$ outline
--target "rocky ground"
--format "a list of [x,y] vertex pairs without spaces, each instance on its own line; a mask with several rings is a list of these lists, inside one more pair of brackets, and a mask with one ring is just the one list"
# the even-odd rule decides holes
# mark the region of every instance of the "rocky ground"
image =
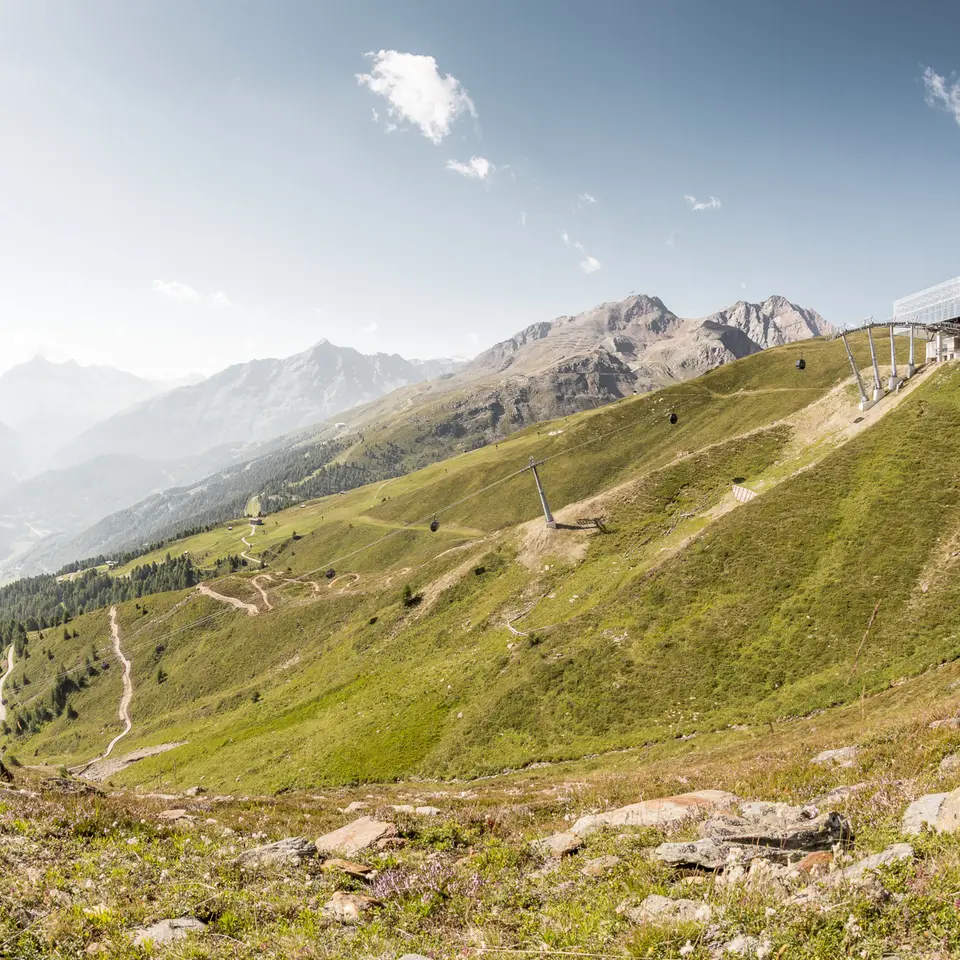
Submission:
[[269,797],[213,796],[198,785],[177,794],[133,794],[76,780],[60,772],[9,766],[0,785],[0,957],[334,958],[468,957],[785,957],[944,958],[960,955],[960,756],[957,730],[943,722],[859,745],[844,745],[776,767],[762,754],[725,776],[692,766],[673,776],[514,776],[469,784],[395,785]]

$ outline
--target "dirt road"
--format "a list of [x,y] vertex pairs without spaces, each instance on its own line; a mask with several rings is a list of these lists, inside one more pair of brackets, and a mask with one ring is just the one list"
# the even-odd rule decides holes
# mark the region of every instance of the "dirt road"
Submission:
[[13,644],[11,644],[7,651],[6,659],[7,661],[7,667],[0,679],[0,723],[6,720],[6,708],[3,702],[3,688],[4,684],[14,669],[14,659],[15,653]]

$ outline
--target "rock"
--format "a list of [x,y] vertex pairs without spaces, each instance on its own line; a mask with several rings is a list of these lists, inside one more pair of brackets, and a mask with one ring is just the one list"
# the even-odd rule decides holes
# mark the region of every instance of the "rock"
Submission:
[[169,809],[160,812],[157,816],[158,820],[166,821],[170,822],[180,820],[190,820],[195,819],[184,809]]
[[624,826],[658,827],[668,826],[730,806],[737,802],[737,797],[727,792],[716,790],[702,790],[670,797],[648,800],[601,813],[581,817],[571,828],[572,832],[583,837],[605,827]]
[[942,775],[946,775],[954,773],[960,770],[960,754],[951,754],[942,759],[938,767],[938,772]]
[[889,847],[880,853],[869,856],[841,870],[829,875],[826,882],[831,886],[845,882],[854,884],[858,883],[881,867],[903,860],[914,858],[914,849],[909,843],[898,843]]
[[812,764],[839,767],[853,767],[859,752],[859,748],[855,746],[848,746],[842,748],[827,750],[822,752],[812,759]]
[[868,786],[867,782],[853,785],[836,787],[816,798],[812,801],[813,805],[823,808],[834,806],[846,800],[851,796],[859,792]]
[[535,841],[531,845],[532,849],[540,855],[558,859],[576,852],[583,844],[582,838],[573,832],[561,832]]
[[317,839],[316,844],[317,851],[321,854],[341,853],[347,856],[351,856],[371,846],[382,838],[395,835],[396,829],[392,823],[381,821],[368,817],[362,817],[345,826],[340,828]]
[[741,816],[721,816],[706,821],[701,828],[701,835],[729,843],[788,851],[829,850],[838,842],[851,840],[852,832],[849,822],[836,813],[819,815],[816,807],[798,807],[776,803],[754,802],[741,805]]
[[613,855],[607,855],[586,861],[581,871],[582,875],[598,878],[603,876],[615,867],[621,862],[620,857]]
[[401,805],[394,805],[390,808],[396,812],[422,816],[436,816],[441,813],[441,809],[431,806],[419,806],[415,807],[412,805],[405,804]]
[[369,808],[369,804],[364,801],[353,801],[342,811],[345,813],[350,813],[361,812]]
[[356,862],[338,858],[333,858],[323,862],[321,869],[325,872],[339,871],[344,873],[357,879],[365,880],[376,872],[372,867]]
[[188,797],[195,797],[201,794],[206,792],[206,788],[196,785],[191,787],[184,791],[184,795]]
[[960,729],[960,717],[952,717],[931,722],[928,726],[932,730],[942,729],[955,730]]
[[305,837],[291,837],[245,851],[238,856],[236,861],[238,865],[245,867],[278,866],[296,866],[308,859],[315,857],[317,853],[316,846]]
[[706,902],[687,899],[672,899],[652,893],[640,905],[623,909],[624,915],[633,922],[639,924],[654,923],[659,924],[698,923],[709,923],[712,913],[711,907]]
[[399,837],[386,837],[375,842],[375,848],[380,851],[398,849],[406,846],[406,839]]
[[907,836],[919,835],[925,826],[936,828],[936,823],[942,806],[948,794],[943,793],[924,796],[910,803],[906,810],[903,818],[901,832]]
[[146,927],[134,931],[134,945],[159,944],[167,944],[183,939],[191,933],[203,931],[206,925],[202,922],[192,917],[180,917],[182,918],[165,919]]
[[747,848],[709,838],[705,838],[696,841],[688,842],[670,842],[659,845],[654,852],[655,859],[675,867],[697,867],[709,870],[718,870],[736,863],[746,863],[754,854]]
[[418,954],[405,954],[398,959],[401,960],[429,960],[431,959]]
[[362,914],[380,905],[380,901],[375,898],[360,894],[345,893],[339,891],[334,893],[330,900],[324,906],[324,910],[335,919],[342,923],[352,925],[358,922]]

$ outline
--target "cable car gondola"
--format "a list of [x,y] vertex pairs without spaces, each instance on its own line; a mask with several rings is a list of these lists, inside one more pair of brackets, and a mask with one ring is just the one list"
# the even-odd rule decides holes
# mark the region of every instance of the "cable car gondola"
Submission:
[[325,576],[328,580],[332,580],[336,574],[334,569],[330,568],[325,572]]
[[806,365],[804,358],[801,358],[797,360],[795,365],[797,370],[801,371],[805,369]]
[[435,518],[430,522],[429,528],[432,533],[436,533],[439,529],[440,525],[438,520]]
[[670,424],[676,424],[678,421],[678,416],[675,412],[671,412],[669,416],[669,420]]

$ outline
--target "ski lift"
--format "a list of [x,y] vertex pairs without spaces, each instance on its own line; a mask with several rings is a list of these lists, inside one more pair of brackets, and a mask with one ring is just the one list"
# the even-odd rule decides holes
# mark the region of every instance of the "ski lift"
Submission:
[[801,371],[805,369],[806,365],[805,361],[803,357],[797,360],[795,365],[797,370]]
[[669,416],[669,420],[670,424],[676,424],[678,421],[678,416],[675,412],[671,412]]
[[439,529],[440,525],[439,521],[435,518],[430,522],[429,528],[432,533],[436,533]]
[[334,569],[330,568],[325,572],[325,576],[328,580],[332,580],[336,574]]

